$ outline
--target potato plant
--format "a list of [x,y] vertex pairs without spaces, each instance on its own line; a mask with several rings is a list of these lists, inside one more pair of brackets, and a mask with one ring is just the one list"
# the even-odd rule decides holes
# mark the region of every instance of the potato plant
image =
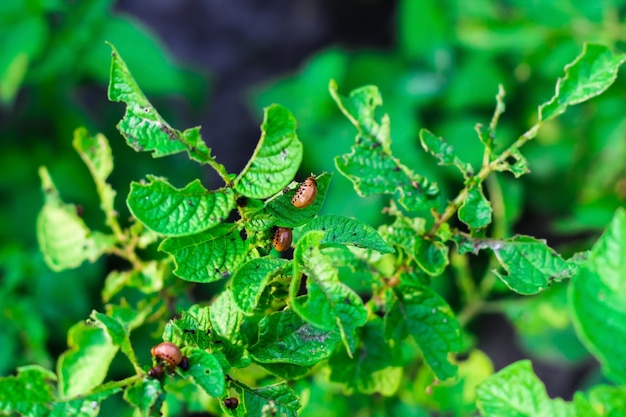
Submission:
[[[0,378],[0,412],[10,415],[47,416],[97,416],[108,399],[121,396],[135,416],[183,415],[186,410],[230,416],[270,416],[325,415],[333,409],[354,415],[355,407],[367,408],[364,415],[428,415],[434,411],[454,415],[517,416],[605,416],[626,414],[626,308],[626,212],[620,208],[595,245],[567,258],[533,236],[504,235],[505,206],[494,177],[506,175],[516,178],[531,173],[521,148],[535,137],[541,127],[573,106],[602,93],[613,83],[626,57],[600,45],[587,44],[557,81],[554,97],[539,106],[535,122],[512,143],[499,142],[497,126],[505,111],[505,90],[499,88],[492,120],[476,125],[475,134],[485,149],[481,167],[473,167],[445,139],[423,128],[418,135],[422,148],[445,169],[455,169],[464,183],[452,201],[442,201],[438,184],[410,168],[391,149],[390,118],[377,112],[384,102],[376,86],[364,86],[344,95],[331,79],[328,92],[357,133],[350,152],[335,157],[336,170],[351,181],[358,196],[389,195],[388,223],[376,228],[350,217],[319,213],[333,179],[328,172],[298,174],[304,150],[296,132],[296,121],[289,110],[277,104],[266,107],[258,146],[241,173],[231,173],[213,157],[196,127],[181,131],[169,125],[145,97],[114,46],[108,96],[127,108],[117,127],[129,146],[158,158],[185,152],[191,162],[209,166],[222,179],[223,186],[208,190],[198,178],[179,189],[155,174],[132,182],[126,202],[132,216],[127,225],[114,209],[115,191],[107,181],[114,167],[109,141],[101,134],[91,135],[82,127],[75,131],[73,145],[92,175],[107,229],[97,230],[85,223],[77,206],[63,200],[45,166],[39,169],[45,201],[37,222],[38,241],[49,267],[59,272],[105,256],[120,258],[122,267],[110,271],[101,289],[103,305],[69,330],[67,350],[58,358],[55,371],[35,364],[18,368],[16,375]],[[572,402],[549,398],[527,359],[496,372],[466,326],[480,313],[500,306],[494,300],[504,292],[526,296],[550,292],[553,286],[567,286],[567,306],[580,340],[601,364],[607,381],[575,394]],[[439,280],[454,281],[461,301],[455,309],[437,289]],[[480,274],[469,266],[480,258],[488,261]]]

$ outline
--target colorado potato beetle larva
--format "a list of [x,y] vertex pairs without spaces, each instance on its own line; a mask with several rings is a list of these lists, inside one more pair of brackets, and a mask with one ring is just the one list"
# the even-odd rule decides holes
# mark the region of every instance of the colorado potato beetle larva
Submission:
[[311,176],[304,181],[300,186],[293,197],[291,202],[294,207],[299,208],[305,208],[309,206],[314,202],[318,192],[316,179]]
[[290,246],[292,242],[292,229],[286,228],[278,227],[275,232],[272,242],[275,249],[281,252],[287,250]]

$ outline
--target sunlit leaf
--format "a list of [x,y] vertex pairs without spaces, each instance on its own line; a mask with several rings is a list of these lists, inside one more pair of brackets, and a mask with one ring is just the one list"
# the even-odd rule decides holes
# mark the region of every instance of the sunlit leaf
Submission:
[[174,272],[177,276],[188,281],[208,283],[226,278],[233,274],[238,266],[246,259],[247,248],[238,231],[230,224],[223,224],[201,233],[189,236],[167,238],[160,244],[159,249],[173,255],[177,266]]
[[253,198],[266,198],[273,195],[288,185],[295,175],[300,166],[302,159],[302,144],[296,136],[296,121],[292,114],[282,106],[273,105],[265,109],[265,116],[262,126],[262,134],[256,149],[249,162],[234,182],[235,190],[245,196]]
[[56,375],[52,372],[42,367],[35,365],[28,365],[30,366],[19,367],[16,376],[8,376],[0,378],[0,413],[7,415],[23,415],[42,416],[47,415],[50,411],[50,405],[55,399],[52,382],[56,381]]
[[45,199],[45,203],[38,215],[37,222],[37,236],[40,248],[49,267],[56,271],[78,267],[86,260],[94,261],[115,244],[113,237],[96,232],[92,232],[78,214],[76,206],[64,203],[61,198],[45,167],[39,169]]
[[201,232],[217,225],[225,220],[235,205],[234,193],[231,188],[226,187],[216,191],[207,191],[197,178],[182,189],[173,188],[167,181],[155,177],[149,176],[149,184],[133,182],[127,201],[128,206],[133,216],[153,231],[168,236],[183,236]]
[[551,400],[547,395],[544,384],[537,378],[532,369],[530,361],[523,360],[508,366],[492,376],[478,386],[477,391],[478,396],[477,401],[478,408],[483,416],[522,417],[550,416],[573,417],[577,416],[573,405],[560,399]]
[[63,398],[69,398],[86,393],[103,382],[110,364],[118,350],[118,346],[113,343],[110,337],[103,329],[85,324],[81,322],[71,327],[68,333],[68,341],[69,349],[61,355],[57,363],[57,372],[59,380],[59,395]]
[[626,384],[626,302],[626,236],[626,210],[618,209],[611,223],[592,249],[587,260],[582,263],[573,277],[569,287],[569,301],[577,333],[585,345],[601,363],[606,374],[612,379],[621,384]]
[[393,253],[394,249],[384,241],[374,228],[356,219],[342,216],[332,215],[324,215],[316,218],[307,223],[299,232],[303,235],[312,230],[319,230],[325,232],[319,245],[351,245],[362,248],[372,249],[382,253]]

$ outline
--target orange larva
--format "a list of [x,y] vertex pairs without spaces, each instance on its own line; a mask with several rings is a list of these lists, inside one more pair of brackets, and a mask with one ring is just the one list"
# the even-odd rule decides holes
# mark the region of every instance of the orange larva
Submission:
[[163,361],[174,367],[179,365],[183,359],[183,356],[179,347],[174,344],[170,342],[163,342],[151,348],[151,354],[158,359]]
[[309,177],[299,187],[291,201],[293,206],[297,208],[304,208],[310,206],[314,202],[318,192],[316,179],[313,177]]
[[276,250],[281,252],[287,250],[291,246],[292,240],[292,229],[286,228],[278,227],[274,233],[273,242],[272,240],[273,245]]

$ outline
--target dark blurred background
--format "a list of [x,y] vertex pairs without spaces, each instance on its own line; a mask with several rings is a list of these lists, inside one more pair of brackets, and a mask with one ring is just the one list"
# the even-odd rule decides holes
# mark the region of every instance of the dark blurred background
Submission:
[[[329,79],[336,79],[343,93],[365,84],[378,84],[392,122],[393,151],[409,167],[438,181],[446,197],[451,198],[462,183],[453,171],[439,168],[419,149],[418,130],[424,127],[447,139],[467,161],[478,167],[483,154],[472,128],[476,122],[488,123],[494,108],[498,83],[505,86],[507,110],[500,123],[498,140],[504,147],[532,125],[538,105],[550,98],[564,66],[579,54],[585,41],[600,42],[622,50],[624,39],[624,1],[556,0],[548,2],[509,1],[325,0],[258,1],[192,0],[42,0],[38,1],[4,0],[0,6],[0,172],[0,305],[3,316],[0,320],[0,375],[10,374],[18,365],[36,362],[52,367],[57,354],[66,347],[65,331],[101,303],[99,292],[109,264],[105,261],[57,274],[48,270],[40,257],[35,236],[36,215],[42,203],[36,167],[46,164],[66,201],[85,206],[85,220],[95,228],[104,226],[91,180],[71,145],[73,129],[85,125],[91,133],[104,132],[111,141],[116,166],[111,182],[118,191],[117,207],[125,220],[129,216],[124,201],[131,180],[139,180],[149,173],[165,176],[178,187],[200,176],[208,188],[221,186],[217,177],[178,156],[159,160],[131,151],[115,129],[124,107],[105,98],[111,52],[105,41],[113,42],[149,99],[172,126],[182,129],[201,124],[204,138],[218,160],[235,174],[245,165],[258,139],[263,107],[277,101],[295,113],[305,150],[302,177],[310,172],[335,171],[332,158],[348,151],[355,133],[333,104],[327,90]],[[567,255],[587,246],[626,198],[624,82],[620,79],[609,92],[544,127],[537,139],[524,149],[533,173],[518,181],[504,175],[500,180],[510,233],[519,232],[545,239]],[[573,390],[595,375],[588,354],[576,339],[566,312],[564,287],[508,306],[506,316],[484,316],[471,325],[497,369],[521,357],[533,357],[551,395],[571,397]],[[358,199],[347,181],[336,174],[324,210],[329,213],[355,216],[377,226],[386,220],[380,214],[385,198]],[[551,306],[550,314],[539,318],[531,312],[530,304]],[[454,299],[454,288],[443,283],[440,291]]]

